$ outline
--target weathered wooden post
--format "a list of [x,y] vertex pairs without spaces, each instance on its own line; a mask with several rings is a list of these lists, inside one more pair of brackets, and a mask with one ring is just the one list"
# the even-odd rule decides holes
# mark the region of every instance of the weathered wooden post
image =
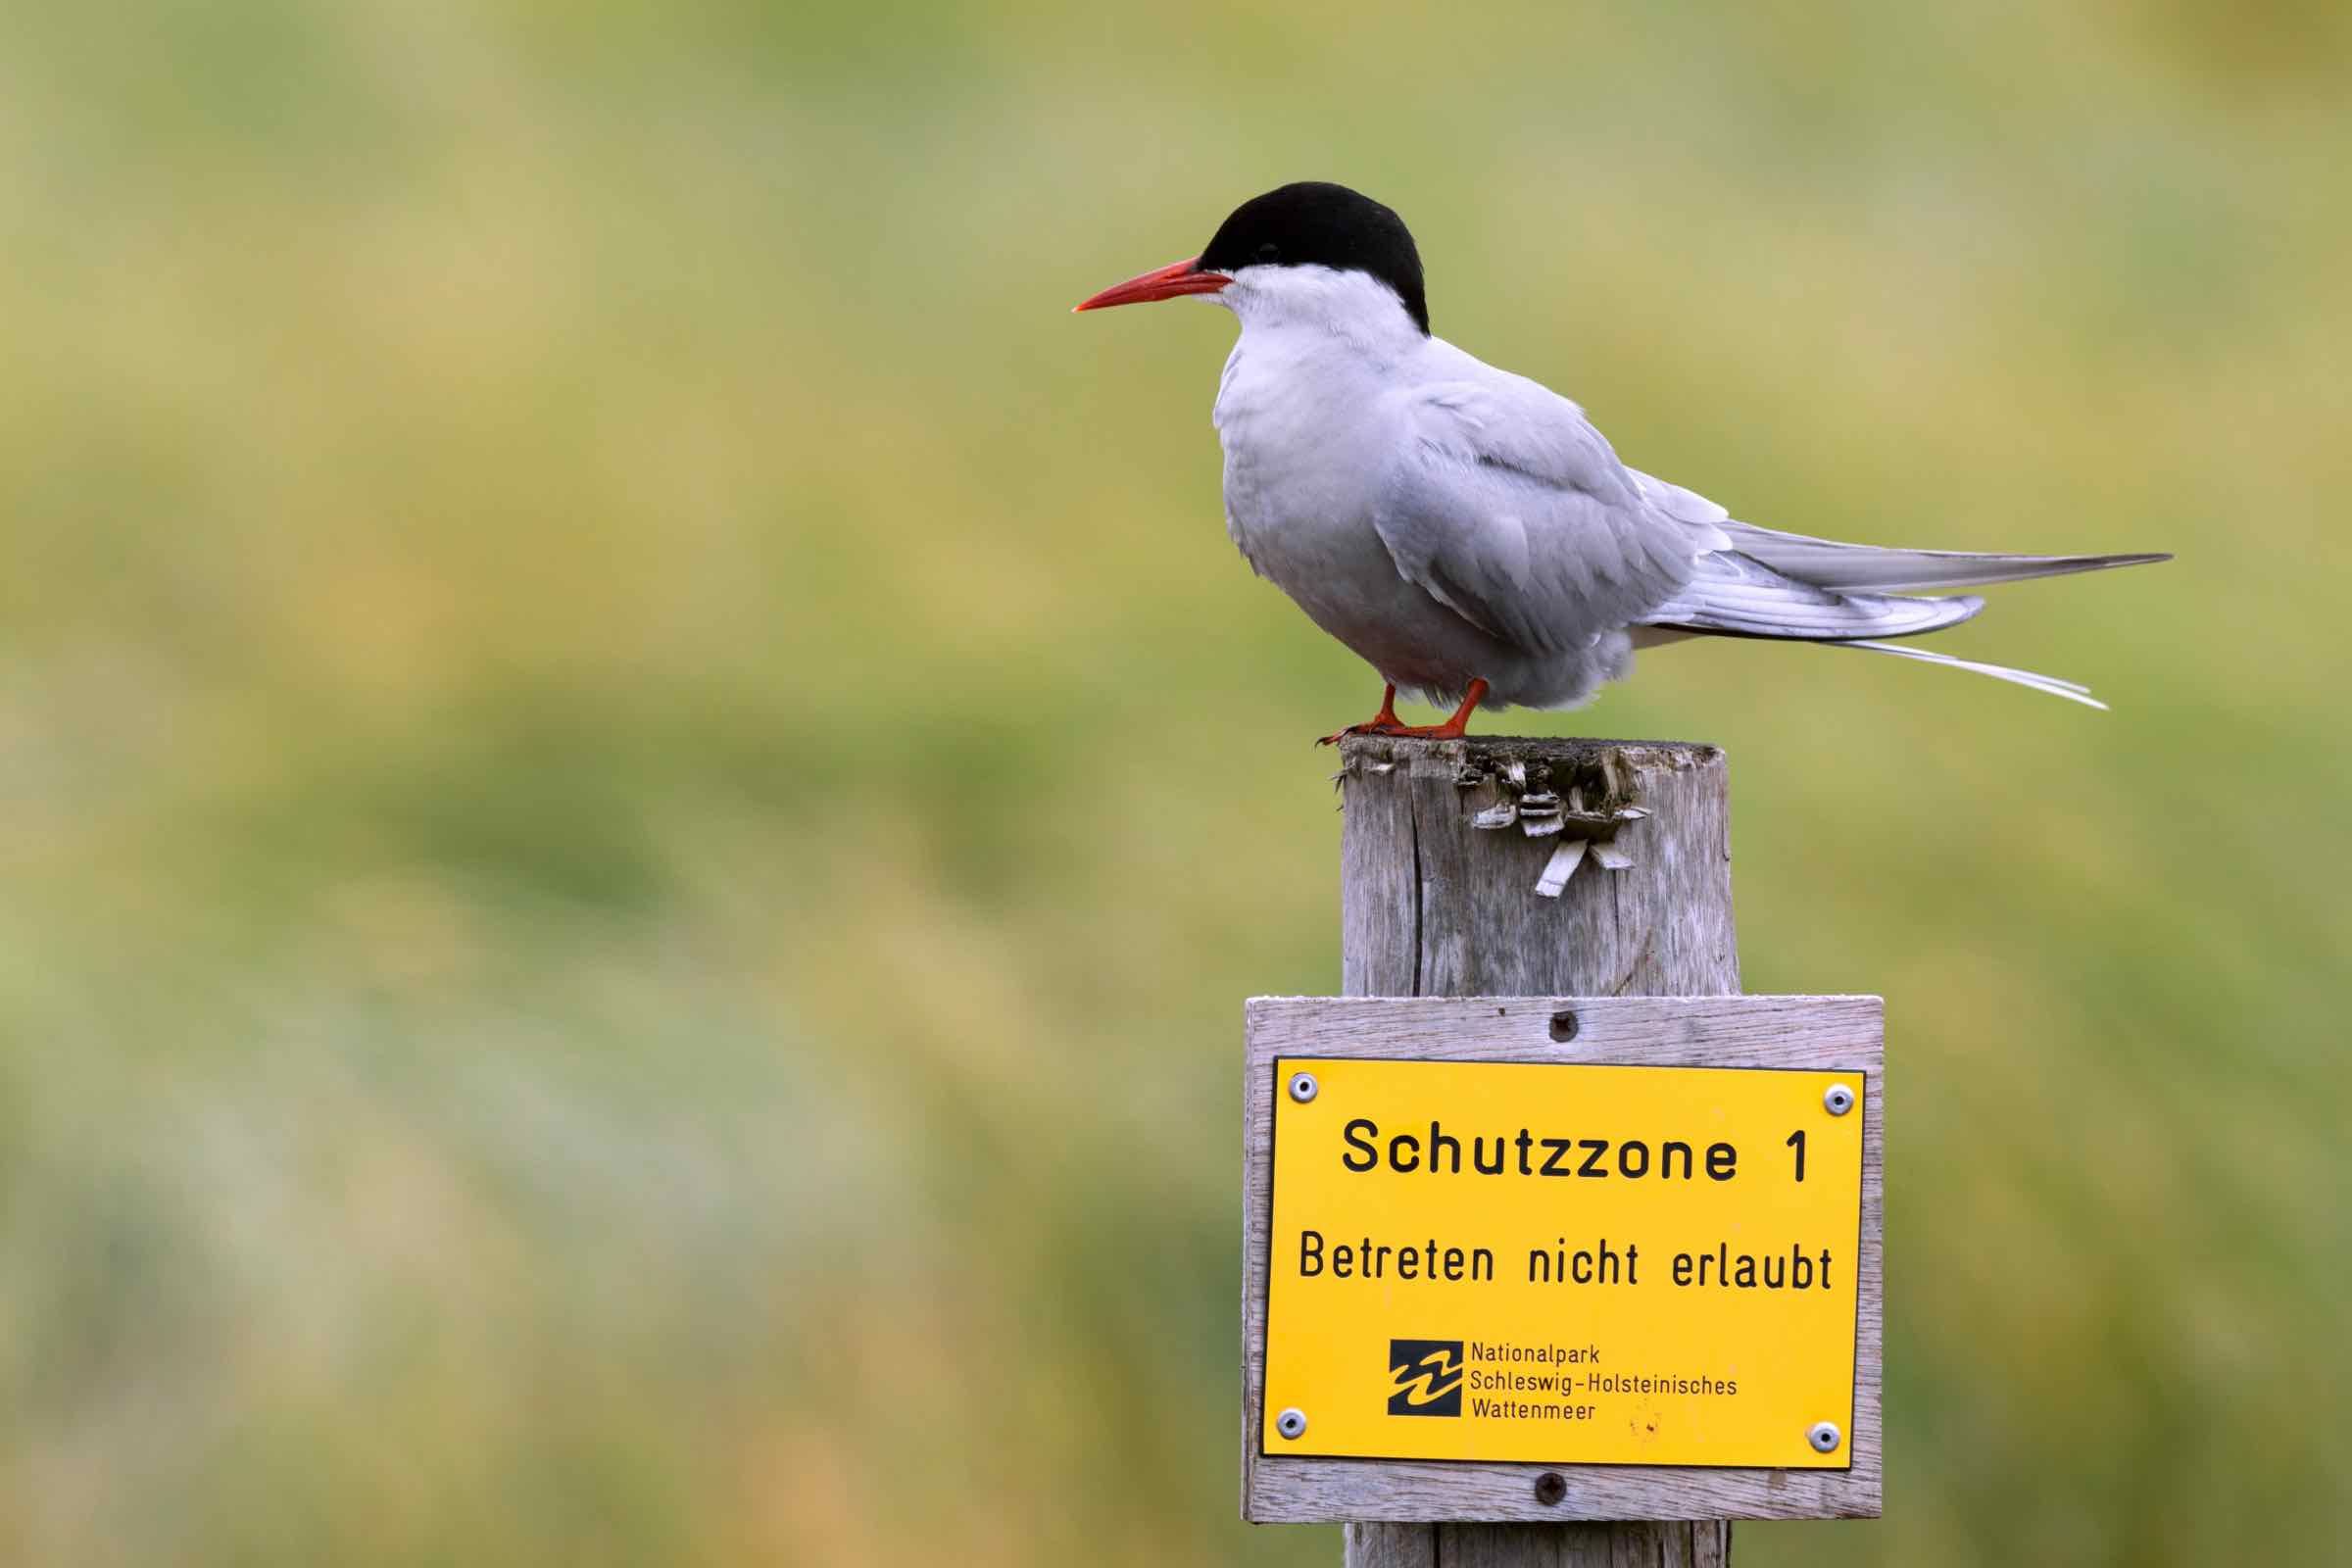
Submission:
[[[1473,1003],[1264,998],[1250,1004],[1247,1103],[1244,1513],[1254,1520],[1347,1520],[1349,1568],[1726,1562],[1732,1517],[1875,1516],[1879,1510],[1881,1010],[1876,998],[1741,998],[1732,910],[1726,760],[1705,745],[1480,738],[1441,742],[1354,737],[1342,744],[1344,990],[1350,999],[1482,999]],[[1537,1392],[1463,1402],[1462,1387]]]

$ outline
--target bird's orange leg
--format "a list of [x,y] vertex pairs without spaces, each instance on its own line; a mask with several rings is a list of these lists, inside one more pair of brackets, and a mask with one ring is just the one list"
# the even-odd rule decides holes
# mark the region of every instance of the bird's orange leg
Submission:
[[1482,678],[1473,678],[1468,685],[1464,698],[1451,716],[1440,724],[1428,726],[1403,726],[1396,732],[1403,735],[1434,739],[1453,739],[1465,736],[1468,719],[1489,690],[1489,683]]
[[1361,734],[1409,738],[1453,739],[1465,736],[1468,719],[1489,690],[1489,683],[1482,678],[1472,678],[1462,701],[1452,715],[1439,725],[1403,725],[1395,715],[1393,709],[1396,688],[1393,683],[1386,686],[1381,710],[1373,719],[1323,738],[1318,744],[1332,745],[1346,736]]

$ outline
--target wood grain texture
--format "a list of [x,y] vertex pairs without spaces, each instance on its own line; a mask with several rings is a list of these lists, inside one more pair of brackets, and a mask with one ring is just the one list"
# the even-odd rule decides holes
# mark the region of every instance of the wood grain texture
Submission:
[[[1680,743],[1469,739],[1447,743],[1352,737],[1343,743],[1343,994],[1353,996],[1706,995],[1738,992],[1740,982],[1732,908],[1727,764],[1716,748]],[[1532,890],[1558,839],[1468,825],[1476,812],[1510,798],[1513,767],[1559,798],[1579,797],[1590,809],[1626,803],[1650,813],[1618,829],[1609,842],[1633,860],[1625,870],[1610,871],[1589,857],[1558,899],[1537,898]]]
[[[1607,1524],[1511,1525],[1350,1526],[1349,1568],[1367,1568],[1367,1564],[1409,1563],[1418,1568],[1440,1563],[1448,1568],[1723,1568],[1722,1534],[1674,1522]],[[1404,1555],[1372,1559],[1358,1558],[1354,1545],[1357,1531],[1389,1531]]]
[[1396,1525],[1374,1522],[1349,1522],[1345,1529],[1345,1562],[1348,1568],[1436,1568],[1438,1549],[1432,1527],[1418,1524]]
[[[1446,1554],[1449,1539],[1464,1552],[1490,1546],[1473,1529],[1433,1536],[1430,1521],[1707,1521],[1878,1516],[1882,1499],[1884,1116],[1883,1004],[1876,997],[1525,997],[1384,999],[1258,998],[1247,1004],[1245,1064],[1244,1512],[1252,1521],[1393,1523],[1399,1528],[1360,1532],[1370,1555],[1348,1561],[1456,1565],[1487,1558]],[[1787,1470],[1678,1466],[1598,1466],[1360,1459],[1260,1454],[1264,1322],[1270,1261],[1272,1139],[1277,1057],[1318,1056],[1478,1061],[1564,1060],[1590,1064],[1845,1070],[1863,1082],[1862,1239],[1857,1263],[1856,1382],[1850,1470]],[[1604,1532],[1635,1563],[1728,1561],[1728,1538],[1715,1523],[1620,1525]],[[1553,1015],[1572,1010],[1579,1025],[1568,1043],[1552,1040]],[[1565,1484],[1556,1502],[1541,1500],[1536,1482],[1550,1473]]]
[[[1348,1030],[1346,1054],[1460,1053],[1464,1059],[1556,1052],[1547,1024],[1556,1004],[1578,1010],[1577,1059],[1771,1066],[1787,1050],[1793,999],[1757,998],[1714,1008],[1687,999],[1735,996],[1740,982],[1731,894],[1727,767],[1719,749],[1685,743],[1469,738],[1448,743],[1361,737],[1343,742],[1343,989],[1350,998],[1503,998],[1449,1004],[1473,1011],[1404,1014],[1390,1004],[1329,1014],[1325,1023]],[[1730,1517],[1806,1517],[1878,1512],[1878,1225],[1871,1208],[1863,1289],[1870,1385],[1858,1391],[1853,1473],[1564,1468],[1565,1495],[1549,1506],[1536,1499],[1535,1480],[1551,1468],[1269,1457],[1256,1454],[1268,1227],[1272,1053],[1306,1049],[1314,1007],[1253,1002],[1247,1102],[1244,1509],[1250,1518],[1348,1518],[1348,1562],[1355,1568],[1484,1563],[1726,1563]],[[1532,795],[1557,798],[1569,821],[1558,835],[1470,825],[1477,813]],[[1595,841],[1558,898],[1538,897],[1534,885],[1567,835]],[[1879,1080],[1875,1055],[1867,1071],[1866,1205],[1879,1201]],[[1852,1008],[1828,1024],[1848,1047],[1879,1036],[1875,999],[1843,999]],[[1515,1528],[1511,1525],[1403,1521],[1566,1520],[1707,1521]],[[1488,1026],[1512,1020],[1514,997],[1530,1035]],[[1646,814],[1612,828],[1588,824],[1621,818],[1628,808]],[[1830,1475],[1849,1481],[1836,1496],[1821,1491]],[[1642,996],[1684,999],[1642,1011]]]

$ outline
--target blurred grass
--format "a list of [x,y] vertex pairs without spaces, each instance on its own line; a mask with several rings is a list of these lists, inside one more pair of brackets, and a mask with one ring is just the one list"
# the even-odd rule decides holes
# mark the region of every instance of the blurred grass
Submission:
[[1732,749],[1748,989],[1884,991],[1894,1065],[1888,1519],[1741,1530],[1745,1562],[2320,1560],[2345,1551],[2346,954],[2341,499],[2352,487],[2346,15],[2327,4],[1498,9],[1440,25],[1406,5],[1004,8],[97,2],[0,18],[0,1559],[33,1562],[1333,1561],[1334,1534],[1234,1522],[1238,999],[1334,985],[1336,816],[1308,738],[1365,708],[1369,677],[1243,568],[1222,537],[1206,407],[1230,322],[1193,309],[1069,321],[1072,299],[1198,245],[1234,201],[1289,177],[1345,177],[1399,207],[1423,234],[1440,332],[1584,400],[1627,456],[1771,523],[1889,543],[2180,551],[2172,568],[2019,589],[1948,646],[2091,680],[2118,708],[2105,719],[1981,681],[1799,649],[1676,650],[1553,732],[1689,734]]

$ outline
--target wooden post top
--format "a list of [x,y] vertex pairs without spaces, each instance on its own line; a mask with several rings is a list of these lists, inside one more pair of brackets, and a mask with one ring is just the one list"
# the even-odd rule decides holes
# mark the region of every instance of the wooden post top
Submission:
[[1728,763],[1721,748],[1694,742],[1477,736],[1439,741],[1367,736],[1342,742],[1344,992],[1354,995],[1722,994],[1739,985],[1731,895]]

